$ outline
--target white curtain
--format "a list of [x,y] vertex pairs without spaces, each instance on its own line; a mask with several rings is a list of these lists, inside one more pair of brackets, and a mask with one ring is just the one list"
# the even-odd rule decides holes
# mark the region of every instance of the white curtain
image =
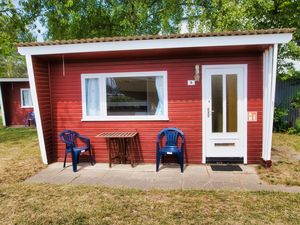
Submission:
[[86,110],[87,116],[95,116],[100,115],[100,99],[99,101],[100,96],[99,83],[99,79],[97,78],[90,78],[85,80],[87,81],[85,82],[86,86]]
[[22,98],[23,96],[23,106],[31,106],[33,105],[32,102],[30,90],[25,90],[21,93],[23,94]]
[[156,88],[158,97],[158,102],[156,110],[155,115],[163,115],[164,111],[164,107],[163,107],[164,105],[163,100],[164,102],[163,89],[163,77],[156,77],[155,84],[156,84]]

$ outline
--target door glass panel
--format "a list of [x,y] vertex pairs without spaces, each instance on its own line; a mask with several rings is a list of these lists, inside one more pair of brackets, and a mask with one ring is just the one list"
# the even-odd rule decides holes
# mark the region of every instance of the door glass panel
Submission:
[[226,75],[226,118],[227,126],[226,131],[229,132],[237,132],[237,75],[235,74]]
[[222,75],[212,75],[211,78],[211,88],[212,94],[211,92],[212,98],[212,132],[223,132],[223,86]]

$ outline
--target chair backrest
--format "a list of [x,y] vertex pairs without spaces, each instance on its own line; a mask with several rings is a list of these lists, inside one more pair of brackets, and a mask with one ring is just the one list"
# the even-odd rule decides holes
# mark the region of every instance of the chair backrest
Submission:
[[27,119],[30,120],[34,120],[35,119],[35,115],[33,111],[31,112],[29,112],[27,116]]
[[68,148],[71,145],[75,145],[76,138],[77,138],[79,134],[77,132],[70,130],[65,130],[59,134],[60,140],[66,144]]
[[166,128],[162,130],[161,130],[158,135],[157,140],[158,143],[164,136],[166,139],[165,146],[177,146],[178,144],[178,138],[180,137],[182,139],[182,143],[184,143],[184,133],[182,131],[177,128]]

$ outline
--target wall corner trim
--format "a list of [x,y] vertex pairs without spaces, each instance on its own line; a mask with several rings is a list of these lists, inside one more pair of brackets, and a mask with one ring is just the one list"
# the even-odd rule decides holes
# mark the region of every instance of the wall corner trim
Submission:
[[272,46],[263,53],[263,140],[262,159],[266,161],[271,160],[272,138],[273,125],[274,111],[275,93],[276,83],[276,77],[278,48],[278,44],[275,44]]
[[38,100],[36,87],[34,75],[34,71],[33,67],[32,56],[30,55],[26,55],[26,61],[27,69],[29,80],[31,93],[32,99],[35,115],[36,125],[39,143],[40,150],[41,154],[42,161],[44,164],[48,164],[48,161],[46,151],[45,143],[40,113]]
[[2,86],[0,82],[0,106],[1,110],[2,122],[3,127],[6,127],[6,121],[4,107],[2,92]]

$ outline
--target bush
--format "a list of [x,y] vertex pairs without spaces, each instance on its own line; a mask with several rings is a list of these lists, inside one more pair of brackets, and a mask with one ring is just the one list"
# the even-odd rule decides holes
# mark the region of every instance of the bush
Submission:
[[[273,126],[274,131],[279,132],[283,132],[287,131],[288,125],[288,121],[282,118],[288,115],[288,110],[281,107],[275,107],[274,111],[274,115]],[[299,127],[300,129],[300,125],[299,123]]]
[[298,117],[295,122],[295,123],[294,127],[298,135],[299,133],[300,135],[300,120]]
[[289,127],[291,128],[288,128],[287,133],[291,135],[297,134],[297,130],[293,127]]

